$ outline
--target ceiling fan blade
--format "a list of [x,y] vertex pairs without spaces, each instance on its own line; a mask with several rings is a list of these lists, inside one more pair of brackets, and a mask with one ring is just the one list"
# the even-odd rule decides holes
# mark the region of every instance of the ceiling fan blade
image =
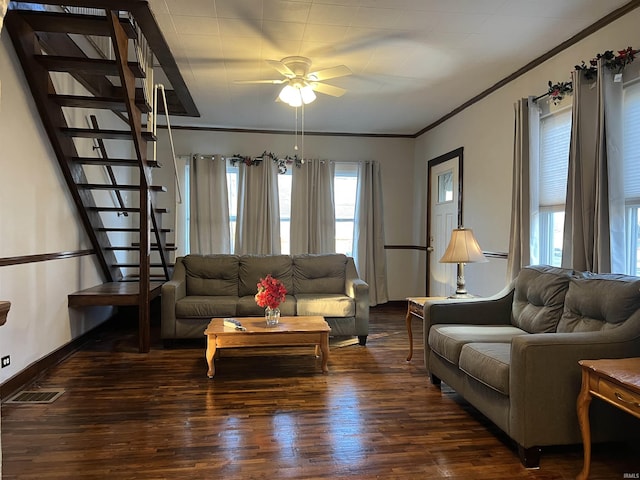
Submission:
[[314,91],[328,95],[336,97],[340,97],[346,93],[346,89],[327,84],[315,82],[310,82],[309,84]]
[[350,75],[353,73],[351,71],[347,66],[343,65],[332,67],[325,69],[319,70],[314,72],[310,72],[307,76],[308,79],[312,81],[319,81]]
[[295,73],[288,67],[283,63],[281,61],[271,60],[266,60],[266,62],[281,74],[289,78],[291,78],[295,77]]
[[254,80],[238,81],[234,81],[235,84],[280,84],[284,83],[288,81],[287,79],[278,79],[276,80]]

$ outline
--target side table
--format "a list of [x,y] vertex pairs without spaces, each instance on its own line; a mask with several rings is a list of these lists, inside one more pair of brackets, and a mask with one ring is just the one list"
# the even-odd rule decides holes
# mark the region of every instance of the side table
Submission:
[[424,321],[424,306],[427,301],[432,300],[441,300],[446,297],[408,297],[407,300],[408,304],[406,318],[406,324],[409,342],[409,353],[406,360],[407,362],[411,361],[413,354],[413,339],[411,322],[414,317]]
[[583,360],[578,362],[582,368],[582,385],[577,401],[577,410],[579,423],[583,440],[584,456],[583,468],[576,480],[586,480],[589,475],[591,455],[591,437],[589,419],[589,407],[593,395],[630,414],[640,418],[640,358],[624,358],[619,359]]

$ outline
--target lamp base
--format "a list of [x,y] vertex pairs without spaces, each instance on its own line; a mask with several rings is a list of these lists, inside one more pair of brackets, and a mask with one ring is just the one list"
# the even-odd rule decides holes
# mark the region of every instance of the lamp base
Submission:
[[464,292],[466,293],[456,293],[446,298],[453,299],[462,299],[479,298],[475,295],[474,295]]

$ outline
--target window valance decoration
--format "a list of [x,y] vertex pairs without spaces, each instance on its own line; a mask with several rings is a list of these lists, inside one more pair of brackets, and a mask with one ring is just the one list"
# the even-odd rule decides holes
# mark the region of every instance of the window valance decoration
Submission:
[[285,174],[288,170],[289,166],[293,165],[299,168],[305,163],[304,160],[296,155],[290,156],[278,157],[274,154],[265,150],[263,153],[256,157],[244,156],[239,154],[235,154],[224,158],[228,160],[234,167],[237,163],[241,163],[247,166],[256,166],[260,164],[265,160],[272,160],[277,166],[279,174]]
[[[601,54],[600,53],[590,60],[588,64],[584,61],[574,67],[576,71],[582,71],[584,76],[588,80],[593,80],[597,75],[597,64],[600,59],[603,59],[605,67],[617,74],[621,74],[626,66],[634,60],[636,55],[640,50],[634,50],[631,46],[619,51],[615,55],[612,50],[608,50]],[[546,96],[550,97],[554,104],[558,104],[564,97],[573,93],[573,86],[571,81],[554,83],[549,80],[547,92],[535,98],[537,100]]]

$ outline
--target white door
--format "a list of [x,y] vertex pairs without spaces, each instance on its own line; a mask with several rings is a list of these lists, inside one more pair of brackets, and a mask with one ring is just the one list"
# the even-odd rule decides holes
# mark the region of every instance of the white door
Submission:
[[459,213],[459,172],[461,157],[457,157],[429,166],[429,196],[430,194],[428,253],[428,296],[449,296],[456,292],[457,264],[439,263],[448,245],[452,230],[458,227]]

